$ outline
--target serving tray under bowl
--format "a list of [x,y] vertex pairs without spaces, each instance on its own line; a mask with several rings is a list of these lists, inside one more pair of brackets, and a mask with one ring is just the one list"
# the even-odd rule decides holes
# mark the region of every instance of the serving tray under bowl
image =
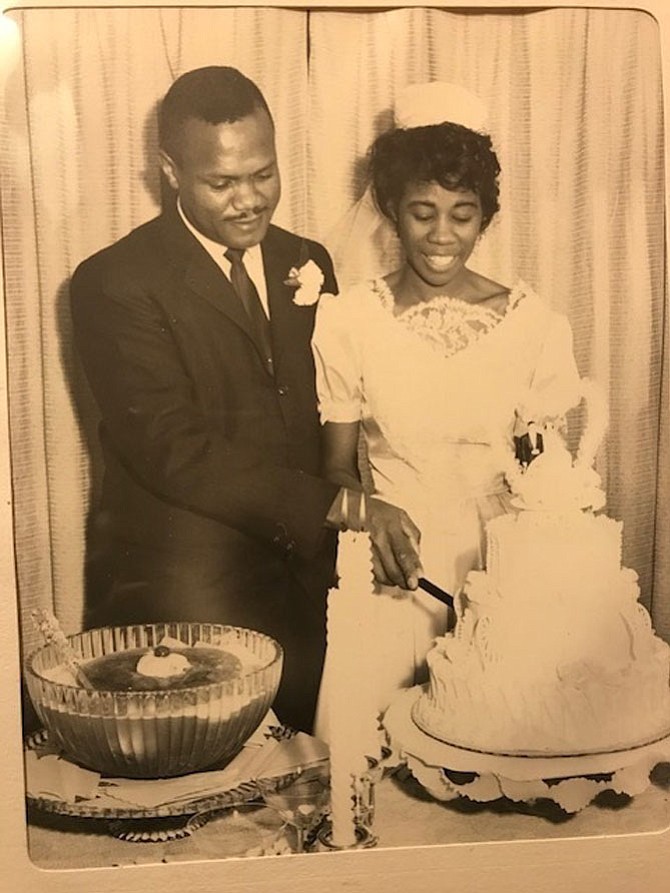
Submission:
[[[27,790],[26,799],[28,805],[41,811],[67,816],[101,819],[152,819],[194,815],[205,810],[234,806],[262,798],[256,781],[251,780],[204,795],[196,795],[171,803],[165,803],[150,807],[126,805],[119,801],[114,801],[113,792],[120,782],[137,783],[135,779],[111,779],[101,776],[92,798],[76,798],[72,801],[45,794],[35,795]],[[26,738],[24,746],[25,751],[34,751],[38,756],[57,753],[62,760],[69,762],[68,757],[63,754],[50,742],[48,732],[42,730]],[[289,783],[296,774],[287,774],[274,779],[278,789]],[[154,787],[159,791],[161,785],[165,786],[166,780],[154,779],[142,783]],[[167,779],[168,784],[173,779]]]

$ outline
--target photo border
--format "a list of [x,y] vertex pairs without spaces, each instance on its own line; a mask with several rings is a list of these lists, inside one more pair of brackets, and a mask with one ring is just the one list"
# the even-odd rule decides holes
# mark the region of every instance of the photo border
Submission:
[[[24,891],[37,889],[42,893],[104,893],[114,890],[132,893],[158,888],[162,893],[196,893],[222,887],[227,891],[259,890],[274,893],[307,893],[345,889],[354,893],[406,893],[444,888],[458,893],[495,891],[499,893],[566,893],[638,893],[663,893],[670,882],[670,826],[662,831],[611,836],[453,844],[425,847],[409,847],[260,859],[201,861],[134,866],[56,870],[39,869],[28,859],[20,698],[19,630],[13,534],[7,393],[7,360],[0,371],[0,438],[3,445],[0,468],[0,579],[3,594],[0,621],[0,751],[3,755],[0,818],[0,862],[7,890]],[[525,1],[480,3],[457,0],[443,4],[412,2],[330,2],[318,0],[308,3],[239,0],[231,3],[165,2],[159,3],[85,2],[80,3],[38,2],[3,3],[3,11],[38,8],[151,6],[156,7],[278,6],[297,9],[385,9],[417,7],[497,13],[556,8],[623,9],[644,11],[656,19],[660,30],[666,143],[665,156],[665,205],[667,214],[670,179],[668,129],[670,118],[670,4],[665,0],[649,0],[635,4],[618,1],[581,3],[561,0],[545,4]],[[4,314],[0,323],[0,352],[7,353]],[[668,321],[666,317],[665,343],[670,343]]]

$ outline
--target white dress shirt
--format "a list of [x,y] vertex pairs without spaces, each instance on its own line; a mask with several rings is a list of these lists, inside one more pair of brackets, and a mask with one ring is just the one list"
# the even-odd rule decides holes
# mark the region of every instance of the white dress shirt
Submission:
[[[243,260],[246,269],[256,288],[263,308],[267,317],[270,317],[266,282],[261,248],[259,244],[245,250]],[[227,247],[210,239],[197,230],[185,215],[179,199],[177,199],[177,207],[181,218],[188,229],[215,261],[226,277],[230,280],[231,263],[225,255]]]

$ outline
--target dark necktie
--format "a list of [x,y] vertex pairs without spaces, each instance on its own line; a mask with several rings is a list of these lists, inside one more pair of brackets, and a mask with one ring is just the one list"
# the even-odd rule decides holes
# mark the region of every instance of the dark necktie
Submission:
[[244,265],[243,259],[244,249],[227,248],[225,255],[231,265],[230,277],[233,288],[240,299],[251,322],[258,343],[262,350],[268,369],[272,372],[272,353],[270,324],[267,316],[263,308],[256,288]]

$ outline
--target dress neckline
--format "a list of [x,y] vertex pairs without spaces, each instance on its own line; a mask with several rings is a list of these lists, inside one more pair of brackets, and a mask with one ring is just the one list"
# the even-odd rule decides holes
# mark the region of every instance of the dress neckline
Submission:
[[373,289],[379,296],[385,309],[391,312],[394,318],[400,321],[407,316],[411,316],[439,305],[447,304],[452,306],[459,305],[465,309],[473,308],[494,318],[501,322],[509,315],[531,291],[519,279],[510,289],[507,303],[504,311],[500,313],[482,305],[484,302],[473,302],[447,294],[436,295],[425,301],[418,302],[399,314],[395,313],[395,299],[390,287],[383,277],[378,277],[372,281]]
[[511,287],[505,309],[502,313],[493,310],[489,307],[445,294],[417,303],[400,314],[395,314],[395,300],[391,289],[382,277],[372,280],[372,288],[379,298],[382,308],[396,324],[411,332],[444,358],[449,358],[485,340],[487,336],[498,335],[515,315],[518,308],[524,306],[533,292],[519,280]]

